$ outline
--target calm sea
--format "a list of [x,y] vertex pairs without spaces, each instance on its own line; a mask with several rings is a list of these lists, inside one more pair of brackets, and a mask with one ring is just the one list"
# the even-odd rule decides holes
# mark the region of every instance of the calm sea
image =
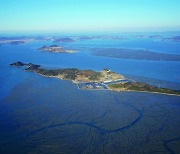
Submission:
[[98,47],[107,48],[118,48],[147,49],[156,52],[175,54],[180,54],[180,43],[169,41],[163,41],[159,39],[139,38],[131,38],[120,40],[112,40],[102,39],[78,41],[74,43],[58,43],[58,44],[71,49],[79,51],[74,54],[62,54],[43,52],[35,50],[44,45],[50,45],[55,44],[49,41],[32,42],[22,45],[1,45],[0,48],[0,143],[0,150],[4,153],[13,153],[11,152],[24,153],[84,153],[128,153],[175,152],[179,152],[180,136],[179,115],[180,117],[180,97],[155,94],[132,92],[125,92],[121,93],[110,91],[90,91],[78,90],[76,86],[69,81],[64,81],[52,78],[46,78],[30,72],[25,72],[20,68],[10,67],[9,64],[17,61],[21,61],[25,63],[32,63],[39,64],[47,68],[71,68],[90,69],[98,71],[107,68],[134,79],[153,84],[176,89],[180,89],[180,62],[163,61],[130,60],[99,57],[93,56],[90,51],[94,48]]

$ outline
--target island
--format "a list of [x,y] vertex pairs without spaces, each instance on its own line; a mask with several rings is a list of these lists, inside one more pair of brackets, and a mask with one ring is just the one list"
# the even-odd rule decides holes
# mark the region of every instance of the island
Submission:
[[19,67],[23,66],[27,66],[28,67],[24,70],[37,70],[40,66],[41,68],[41,65],[37,65],[30,63],[26,64],[19,61],[16,62],[9,65],[12,66],[19,66]]
[[57,45],[53,45],[49,46],[44,46],[40,48],[39,48],[36,50],[45,51],[59,53],[73,53],[77,52],[73,50],[64,49],[64,47]]
[[27,42],[24,40],[2,40],[1,38],[0,43],[0,44],[4,45],[5,44],[16,45],[25,44]]
[[171,54],[161,53],[150,51],[147,49],[134,49],[116,48],[93,48],[95,49],[91,49],[91,53],[96,56],[108,57],[113,58],[129,59],[144,60],[161,61],[180,61],[180,55],[176,54]]
[[69,42],[71,43],[74,42],[76,41],[70,38],[66,37],[67,38],[62,38],[54,40],[53,42],[61,42],[59,43],[66,42],[66,43]]
[[180,42],[180,36],[173,36],[175,37],[168,38],[164,38],[164,40],[168,40],[176,42]]
[[100,36],[82,36],[78,37],[78,40],[84,41],[85,40],[93,40],[100,39],[113,40],[122,40],[127,38],[120,36],[103,35],[98,35]]
[[18,61],[9,65],[11,66],[24,67],[25,65],[25,71],[31,71],[43,76],[47,77],[51,77],[58,78],[64,80],[69,80],[76,84],[79,89],[91,90],[94,89],[112,90],[121,92],[124,91],[136,91],[147,92],[158,93],[174,95],[180,95],[180,90],[176,90],[163,88],[150,85],[146,83],[143,83],[134,81],[127,79],[122,75],[112,71],[108,69],[103,69],[102,71],[96,72],[98,71],[88,70],[81,70],[76,68],[54,69],[47,69],[43,68],[39,65],[28,63],[28,64]]
[[54,39],[52,37],[44,36],[13,36],[11,37],[0,37],[0,44],[3,45],[8,45],[6,44],[11,45],[19,45],[26,44],[30,42],[39,41],[45,41]]

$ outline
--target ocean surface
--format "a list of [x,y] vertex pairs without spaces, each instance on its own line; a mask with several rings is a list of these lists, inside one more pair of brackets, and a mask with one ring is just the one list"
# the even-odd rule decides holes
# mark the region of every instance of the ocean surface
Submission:
[[[25,72],[22,68],[14,67],[10,67],[9,64],[18,61],[29,63],[39,64],[46,68],[68,68],[91,69],[97,71],[107,68],[124,75],[129,78],[163,87],[180,90],[180,61],[160,61],[132,60],[102,57],[97,57],[91,54],[92,48],[116,48],[139,49],[146,49],[156,52],[174,54],[180,54],[180,42],[168,41],[164,41],[160,39],[130,37],[126,39],[107,39],[79,40],[73,43],[54,43],[51,41],[39,41],[31,42],[21,45],[1,45],[0,48],[0,145],[0,153],[168,153],[180,153],[180,97],[160,94],[154,94],[138,92],[118,92],[103,90],[78,90],[76,85],[69,81],[65,81],[53,78],[48,78],[40,76],[32,72]],[[52,45],[57,44],[63,46],[68,49],[79,51],[74,54],[41,52],[36,49],[46,45]]]

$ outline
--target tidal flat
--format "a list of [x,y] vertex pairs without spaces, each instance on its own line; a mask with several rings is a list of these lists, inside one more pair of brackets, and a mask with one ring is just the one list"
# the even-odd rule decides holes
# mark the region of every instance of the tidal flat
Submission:
[[120,93],[111,91],[90,91],[78,90],[76,86],[69,81],[66,81],[33,75],[35,78],[28,79],[22,83],[16,85],[13,89],[10,94],[0,105],[0,129],[3,134],[1,134],[0,145],[1,143],[0,152],[3,153],[30,153],[111,153],[151,153],[155,152],[160,153],[178,153],[180,145],[180,135],[179,131],[180,115],[180,110],[179,97],[145,93],[131,92],[124,92]]
[[179,75],[180,61],[161,61],[126,59],[97,56],[92,55],[91,49],[96,48],[124,48],[143,49],[148,48],[149,51],[153,51],[158,53],[179,54],[180,48],[179,43],[171,41],[160,42],[150,38],[114,40],[95,39],[81,40],[77,40],[71,43],[56,43],[60,46],[79,51],[73,54],[45,52],[40,52],[37,49],[43,46],[50,46],[54,44],[53,40],[40,38],[33,42],[29,42],[19,45],[4,44],[0,46],[0,68],[1,72],[0,77],[0,153],[6,154],[17,153],[54,153],[68,153],[72,154],[77,153],[110,153],[114,154],[125,153],[135,154],[144,153],[179,153],[180,135],[180,118],[180,97],[142,92],[119,92],[104,90],[80,90],[75,84],[70,81],[53,78],[48,78],[29,71],[24,71],[19,67],[10,67],[9,64],[16,61],[21,61],[25,63],[30,63],[42,65],[45,69],[72,68],[77,68],[81,70],[90,69],[98,72],[106,67],[113,71],[128,77],[130,79],[156,86],[170,89],[179,90],[180,84]]

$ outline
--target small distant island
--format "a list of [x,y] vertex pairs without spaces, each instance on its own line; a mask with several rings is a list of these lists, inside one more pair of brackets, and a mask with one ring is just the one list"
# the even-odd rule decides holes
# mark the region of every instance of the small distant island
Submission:
[[15,66],[19,67],[26,66],[25,71],[31,71],[43,76],[47,77],[51,77],[58,78],[64,80],[70,80],[76,84],[77,84],[78,88],[87,90],[92,89],[104,89],[118,91],[122,92],[123,91],[135,91],[148,92],[166,94],[176,95],[180,95],[180,90],[175,90],[158,87],[154,86],[144,83],[134,81],[127,79],[122,75],[119,74],[115,72],[113,72],[108,69],[103,69],[102,71],[98,72],[91,70],[82,70],[75,68],[57,69],[51,70],[53,69],[45,69],[40,66],[35,64],[29,63],[28,64],[17,61],[17,62],[10,64],[10,66]]
[[45,51],[59,53],[73,53],[77,52],[73,50],[64,49],[64,47],[56,45],[53,45],[49,46],[44,46],[40,48],[39,48],[36,50]]
[[168,40],[176,42],[180,42],[180,36],[173,36],[175,37],[168,38],[164,38],[164,40]]
[[122,40],[127,38],[120,36],[103,35],[98,35],[100,36],[82,36],[78,37],[78,40],[84,41],[87,40],[93,40],[100,39],[113,40]]
[[5,44],[16,45],[25,44],[27,42],[23,40],[0,40],[0,44]]
[[91,40],[95,38],[91,36],[90,36],[82,36],[77,39],[79,40]]
[[70,38],[66,37],[67,38],[60,38],[53,41],[54,42],[61,42],[59,43],[64,42],[71,42],[69,43],[74,42],[76,41]]

